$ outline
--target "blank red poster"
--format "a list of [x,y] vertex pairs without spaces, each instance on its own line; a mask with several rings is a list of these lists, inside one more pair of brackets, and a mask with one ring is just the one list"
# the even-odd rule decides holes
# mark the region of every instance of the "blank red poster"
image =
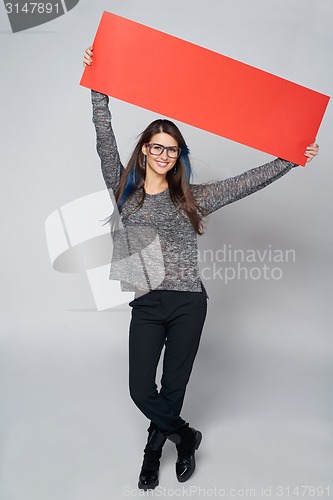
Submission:
[[87,66],[80,81],[81,85],[160,114],[304,166],[306,162],[305,148],[316,139],[317,133],[329,100],[328,96],[202,47],[111,13],[104,11],[93,43],[94,53],[92,66]]

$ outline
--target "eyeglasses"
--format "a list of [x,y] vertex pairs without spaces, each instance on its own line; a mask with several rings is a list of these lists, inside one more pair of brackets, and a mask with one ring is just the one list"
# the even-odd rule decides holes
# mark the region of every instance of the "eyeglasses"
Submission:
[[165,149],[169,158],[177,158],[180,156],[181,152],[181,148],[174,146],[165,146],[155,143],[146,143],[146,148],[147,146],[150,153],[151,154],[157,156],[162,155]]

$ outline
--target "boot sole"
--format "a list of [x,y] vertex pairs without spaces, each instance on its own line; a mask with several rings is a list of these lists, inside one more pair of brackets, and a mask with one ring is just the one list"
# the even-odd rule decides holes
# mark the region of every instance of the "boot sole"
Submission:
[[159,484],[159,479],[158,479],[149,485],[142,484],[139,480],[138,484],[138,488],[143,490],[146,491],[151,489],[155,489]]

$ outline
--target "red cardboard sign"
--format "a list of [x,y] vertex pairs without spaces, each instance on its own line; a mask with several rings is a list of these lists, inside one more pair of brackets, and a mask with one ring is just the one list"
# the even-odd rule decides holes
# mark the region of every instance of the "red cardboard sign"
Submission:
[[215,52],[111,13],[104,11],[93,44],[94,53],[92,66],[86,66],[79,85],[89,88],[235,141],[304,166],[306,162],[305,147],[314,142],[330,97]]

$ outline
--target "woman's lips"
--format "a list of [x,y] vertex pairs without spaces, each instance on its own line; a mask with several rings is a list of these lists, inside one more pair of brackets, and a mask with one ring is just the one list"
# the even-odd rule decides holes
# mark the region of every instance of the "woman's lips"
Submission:
[[167,167],[169,163],[167,162],[156,161],[157,165],[162,168],[163,168]]

